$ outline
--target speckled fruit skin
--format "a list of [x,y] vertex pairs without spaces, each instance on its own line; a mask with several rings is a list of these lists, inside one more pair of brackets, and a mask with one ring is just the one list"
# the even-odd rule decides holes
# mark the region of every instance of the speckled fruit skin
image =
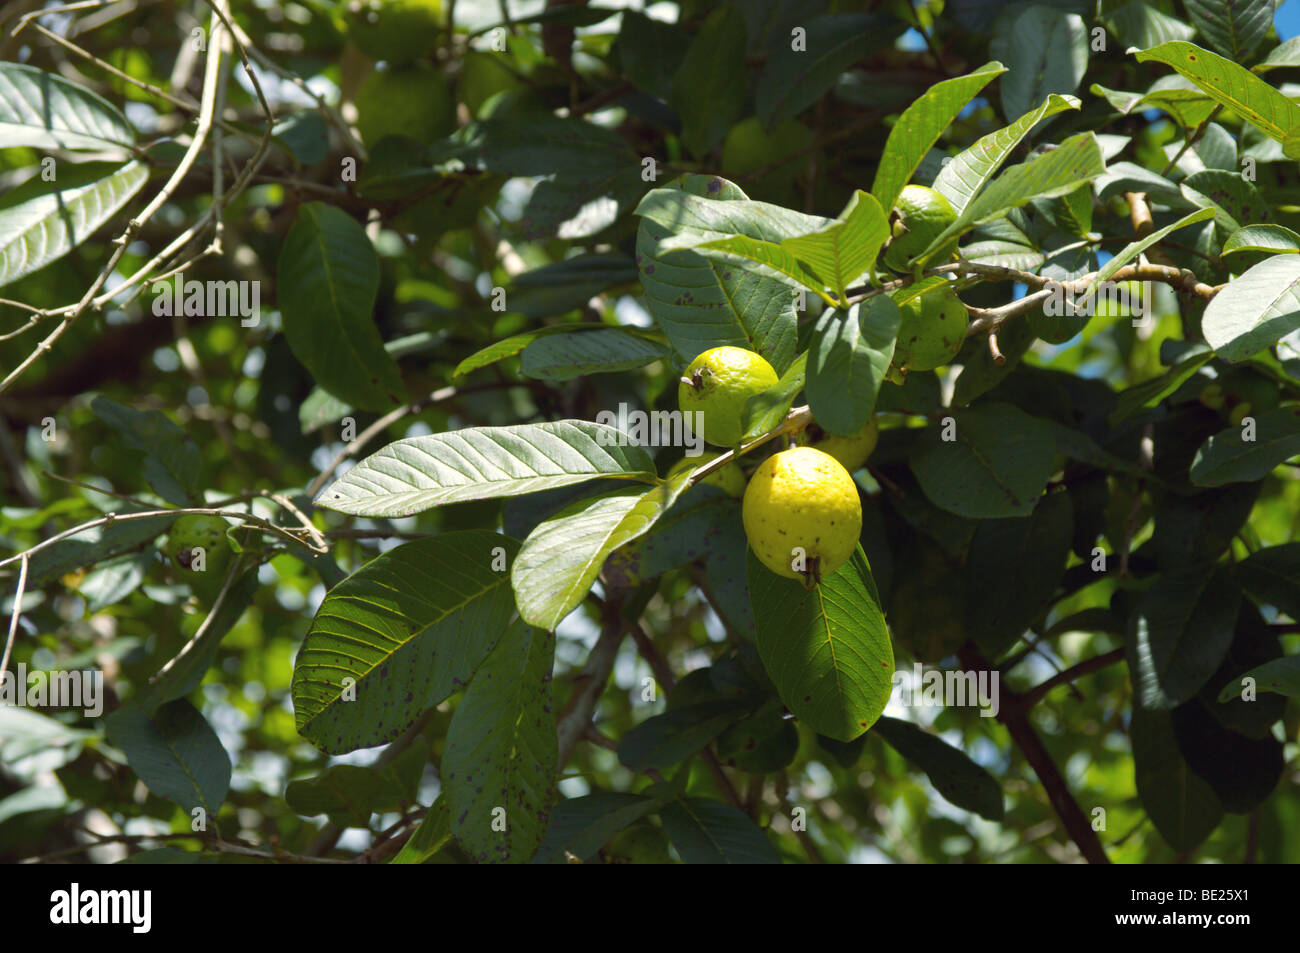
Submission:
[[[957,218],[957,212],[946,197],[932,189],[919,185],[907,185],[900,194],[896,206],[898,217],[892,228],[892,238],[885,255],[885,265],[897,271],[906,271],[908,259],[923,252],[935,238]],[[957,248],[957,239],[953,239],[950,244],[942,247],[933,257],[931,264],[939,264],[947,260]]]
[[693,415],[686,418],[686,426],[694,428],[696,410],[703,413],[701,437],[710,444],[730,448],[738,444],[743,436],[743,416],[745,405],[749,398],[776,385],[779,379],[774,369],[760,354],[739,347],[720,346],[701,353],[685,370],[678,388],[679,408]]
[[[745,479],[737,463],[730,463],[704,478],[698,485],[709,485],[717,487],[736,498],[742,497],[745,491]],[[688,473],[704,466],[722,454],[718,451],[704,451],[699,456],[682,458],[669,469],[668,478],[684,471]]]
[[[829,575],[850,559],[858,544],[862,519],[861,506],[857,488],[847,470],[830,455],[811,447],[798,447],[775,454],[764,461],[752,475],[744,496],[741,515],[749,543],[758,559],[773,572],[808,584]],[[811,579],[792,568],[795,547],[802,547]]]
[[904,302],[899,306],[902,316],[893,361],[896,366],[912,370],[930,370],[948,363],[959,351],[965,339],[969,321],[967,311],[955,293],[946,288],[937,293],[928,293]]

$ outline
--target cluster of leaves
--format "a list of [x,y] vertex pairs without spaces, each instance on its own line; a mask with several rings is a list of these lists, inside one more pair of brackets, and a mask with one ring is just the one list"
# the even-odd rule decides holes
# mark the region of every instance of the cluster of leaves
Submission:
[[[0,285],[6,286],[4,365],[17,367],[111,258],[100,314],[78,312],[3,399],[5,451],[16,505],[0,509],[0,533],[24,592],[14,661],[42,671],[100,667],[112,691],[104,721],[0,708],[0,846],[17,857],[67,847],[86,816],[196,838],[134,855],[144,860],[222,858],[234,839],[314,856],[341,843],[358,858],[416,862],[636,859],[759,862],[831,857],[1163,860],[1178,856],[1294,860],[1296,815],[1295,621],[1300,620],[1300,317],[1300,218],[1289,205],[1300,113],[1288,85],[1265,82],[1300,66],[1300,43],[1276,40],[1271,3],[1107,2],[883,4],[682,2],[674,25],[636,11],[562,4],[497,24],[498,4],[461,3],[420,66],[451,78],[461,122],[447,137],[358,140],[335,105],[303,106],[289,94],[229,85],[216,148],[175,184],[186,75],[176,27],[127,14],[80,38],[97,57],[174,100],[105,74],[99,93],[54,71],[54,50],[37,43],[25,64],[0,63],[0,163],[26,182],[0,199]],[[878,416],[881,440],[859,482],[864,518],[859,554],[812,592],[768,572],[747,552],[738,501],[671,468],[682,448],[635,446],[597,416],[621,407],[672,411],[680,367],[719,344],[761,352],[782,378],[746,407],[746,469],[799,424],[848,435]],[[315,3],[237,12],[243,57],[294,45],[278,70],[327,81],[349,103],[375,66],[351,47],[341,11]],[[976,707],[886,709],[894,669],[912,662],[1005,678],[999,715],[1016,750]],[[974,318],[965,342],[940,369],[912,370],[894,360],[903,304],[920,294],[956,292]],[[249,326],[230,313],[149,314],[146,286],[181,261],[190,280],[259,282],[267,308]],[[928,184],[952,204],[956,220],[894,274],[881,264],[906,184]],[[207,569],[191,570],[178,510],[224,512],[232,522]],[[177,233],[216,227],[222,253],[173,258]],[[126,227],[139,196],[166,181],[171,214]],[[1052,673],[1079,664],[1087,700],[1063,701]],[[1055,286],[1097,303],[1061,315],[1045,297]],[[1115,281],[1131,283],[1142,314],[1102,296]],[[383,434],[393,440],[338,476],[341,461]],[[1065,830],[1031,843],[1022,833],[1058,816]],[[321,757],[389,744],[377,760]]]

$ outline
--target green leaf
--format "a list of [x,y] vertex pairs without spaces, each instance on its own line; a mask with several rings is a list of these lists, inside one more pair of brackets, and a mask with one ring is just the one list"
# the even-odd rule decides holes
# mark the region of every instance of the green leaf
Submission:
[[1233,0],[1225,3],[1221,0],[1186,0],[1185,5],[1192,24],[1204,39],[1216,50],[1231,60],[1244,61],[1267,35],[1273,23],[1275,0]]
[[1022,244],[997,240],[972,242],[961,248],[961,257],[970,262],[981,264],[1001,266],[1026,271],[1036,271],[1045,262],[1045,254]]
[[1252,72],[1263,73],[1274,68],[1300,66],[1300,37],[1292,37],[1271,50],[1266,58],[1252,68]]
[[1275,659],[1247,671],[1237,679],[1227,684],[1218,696],[1220,702],[1225,702],[1239,697],[1242,689],[1242,681],[1247,678],[1253,678],[1259,691],[1272,692],[1288,697],[1300,697],[1300,656],[1287,656]]
[[1225,233],[1230,233],[1247,223],[1261,221],[1269,216],[1268,207],[1258,190],[1237,171],[1220,169],[1205,169],[1187,176],[1180,184],[1180,190],[1191,203],[1201,208],[1210,208],[1214,213],[1215,221]]
[[278,121],[273,128],[273,134],[278,144],[287,150],[299,164],[306,166],[313,165],[326,157],[329,151],[329,128],[322,116],[314,110],[302,110],[291,114]]
[[158,410],[138,411],[97,395],[91,402],[91,409],[98,417],[120,434],[129,447],[145,454],[143,461],[144,472],[154,490],[167,501],[183,507],[200,499],[199,478],[202,462],[198,447],[186,432]]
[[1211,786],[1225,811],[1238,814],[1249,814],[1268,798],[1276,788],[1284,770],[1283,745],[1268,732],[1259,737],[1249,737],[1232,730],[1220,723],[1205,703],[1198,699],[1180,707],[1172,712],[1175,735],[1188,766]]
[[682,472],[650,489],[636,488],[617,491],[575,503],[539,525],[527,538],[512,568],[512,583],[521,616],[532,625],[551,631],[584,600],[609,554],[647,532],[671,506],[684,487],[691,473]]
[[189,694],[198,686],[215,659],[221,641],[237,623],[251,603],[259,585],[257,568],[244,571],[231,585],[215,615],[202,634],[188,645],[153,677],[137,700],[138,704],[147,711],[153,711],[157,706]]
[[684,862],[691,864],[780,864],[780,858],[768,839],[747,815],[727,804],[705,798],[687,797],[668,802],[659,813],[665,830]]
[[[792,290],[785,280],[725,261],[712,261],[692,251],[660,249],[660,242],[697,225],[705,231],[713,231],[714,216],[698,217],[686,205],[652,198],[659,191],[678,191],[691,196],[707,198],[717,205],[748,201],[743,191],[728,181],[713,176],[687,175],[648,195],[636,212],[641,218],[637,236],[637,261],[648,310],[687,363],[709,348],[726,345],[739,346],[762,354],[779,373],[785,371],[795,354],[797,318]],[[812,219],[805,232],[826,225],[826,219]],[[785,236],[776,232],[776,241]]]
[[1050,94],[1071,94],[1078,88],[1088,66],[1088,30],[1081,17],[1074,13],[1039,4],[1016,8],[1000,18],[989,48],[990,55],[1006,63],[1008,71],[1001,81],[1001,102],[1007,119],[1014,120],[1029,112],[1033,104]]
[[397,440],[362,461],[324,491],[317,501],[319,506],[355,515],[389,517],[404,516],[451,503],[525,494],[608,476],[648,482],[655,479],[654,463],[643,448],[628,443],[627,437],[609,425],[574,420],[534,424],[475,428]]
[[623,9],[618,38],[613,47],[612,54],[624,76],[638,88],[661,100],[667,101],[671,95],[672,79],[680,67],[685,52],[677,25],[649,17],[635,10]]
[[597,330],[545,336],[528,344],[524,349],[521,361],[521,372],[526,376],[538,379],[563,381],[594,374],[618,372],[638,368],[669,356],[669,349],[658,342],[621,328],[601,328]]
[[517,226],[526,240],[586,238],[603,230],[632,205],[644,189],[638,157],[618,132],[578,118],[554,116],[534,111],[523,116],[479,121],[463,128],[433,148],[431,158],[436,171],[451,175],[471,170],[505,176],[543,179],[529,195]]
[[775,34],[755,92],[755,112],[769,130],[796,116],[812,105],[833,87],[843,72],[878,48],[891,42],[902,27],[898,20],[884,15],[864,13],[834,13],[811,17],[805,25],[806,49],[794,50],[788,34]]
[[855,434],[864,427],[873,414],[877,395],[892,360],[901,317],[897,304],[888,295],[877,295],[864,304],[854,304],[846,311],[826,309],[818,320],[810,347],[806,387],[811,410],[819,425],[833,434]]
[[559,334],[572,334],[603,329],[602,325],[561,324],[541,327],[505,338],[475,352],[461,361],[454,370],[451,378],[453,382],[473,371],[485,367],[522,352],[533,342],[548,336]]
[[871,191],[884,211],[891,212],[898,196],[926,155],[942,133],[967,104],[995,77],[1006,72],[1006,67],[991,61],[970,74],[939,82],[932,86],[904,111],[891,130],[880,159]]
[[746,404],[744,416],[745,424],[745,439],[749,439],[770,431],[776,427],[790,410],[796,397],[804,389],[808,354],[805,350],[793,361],[774,387],[749,399]]
[[198,710],[186,700],[179,699],[162,706],[151,715],[134,704],[123,705],[105,719],[109,740],[124,752],[131,767],[153,794],[173,801],[189,812],[202,807],[210,821],[214,820],[228,790],[232,768],[230,759],[216,734]]
[[809,592],[798,582],[771,573],[749,552],[746,574],[756,625],[756,643],[764,667],[790,711],[815,731],[846,743],[866,731],[881,715],[892,691],[893,651],[876,588],[865,556],[860,547],[850,560]]
[[1300,543],[1286,543],[1281,545],[1266,547],[1253,553],[1234,567],[1235,578],[1248,595],[1260,602],[1274,606],[1295,620],[1300,620]]
[[921,261],[950,240],[981,224],[1003,216],[1011,209],[1020,207],[1037,198],[1053,198],[1072,192],[1106,172],[1100,146],[1093,133],[1081,133],[1066,140],[1056,148],[1024,163],[1011,167],[981,191],[965,208],[954,223],[937,236],[916,260]]
[[870,270],[880,249],[890,235],[886,214],[872,195],[856,189],[837,221],[818,231],[786,239],[781,244],[807,266],[824,286],[833,289],[841,302],[847,300],[847,287]]
[[[1155,61],[1165,63],[1192,82],[1216,102],[1233,110],[1269,137],[1286,145],[1287,136],[1300,124],[1300,107],[1250,72],[1232,61],[1187,42],[1173,41],[1135,54],[1138,62]],[[1299,156],[1288,149],[1287,154],[1293,158]]]
[[390,860],[389,864],[422,864],[444,847],[452,839],[449,814],[446,801],[440,798],[432,805],[411,837],[397,854]]
[[515,277],[508,296],[509,309],[535,318],[549,317],[582,308],[594,297],[612,288],[637,283],[638,273],[634,260],[626,256],[601,254],[577,256],[527,271]]
[[63,165],[54,182],[45,182],[38,173],[0,199],[0,286],[7,285],[57,260],[86,241],[124,206],[148,180],[148,169],[142,163],[134,160],[121,164],[102,162]]
[[910,762],[923,770],[941,796],[956,806],[992,821],[1001,821],[1004,815],[1002,791],[996,779],[985,769],[969,758],[965,753],[909,722],[889,717],[881,717],[876,724],[876,730],[889,745]]
[[1076,297],[1076,307],[1082,307],[1089,297],[1103,282],[1107,281],[1123,267],[1151,246],[1162,240],[1171,233],[1189,225],[1208,220],[1214,217],[1214,209],[1201,208],[1158,230],[1136,241],[1130,243],[1103,265],[1081,295]]
[[1236,230],[1229,236],[1220,253],[1220,257],[1226,260],[1235,254],[1241,258],[1232,258],[1228,263],[1235,269],[1241,267],[1242,259],[1255,263],[1253,256],[1260,254],[1267,255],[1300,253],[1300,235],[1290,229],[1280,225],[1265,224],[1244,226]]
[[315,616],[294,665],[292,692],[298,731],[324,751],[334,754],[392,741],[424,711],[467,684],[516,612],[505,570],[518,549],[517,541],[485,530],[450,532],[400,545],[373,560],[329,591]]
[[1231,643],[1241,596],[1219,570],[1201,565],[1168,570],[1156,577],[1154,584],[1141,595],[1128,622],[1127,654],[1134,684],[1145,709],[1171,709],[1193,697],[1220,666]]
[[397,365],[385,349],[371,315],[379,284],[379,260],[362,225],[338,208],[318,202],[303,204],[281,248],[277,272],[278,296],[287,341],[296,356],[325,390],[355,407],[380,413],[403,399],[404,387]]
[[1190,851],[1204,841],[1222,819],[1222,806],[1210,785],[1191,769],[1180,750],[1171,713],[1150,711],[1134,705],[1130,728],[1135,769],[1135,781],[1138,794],[1144,808],[1162,837],[1177,851]]
[[1220,357],[1233,362],[1245,360],[1300,328],[1300,257],[1277,255],[1253,266],[1216,295],[1207,307],[1202,319],[1202,330],[1206,340]]
[[1125,48],[1145,49],[1170,40],[1189,40],[1197,33],[1195,28],[1169,15],[1150,3],[1142,2],[1131,2],[1108,13],[1101,18],[1108,31],[1118,38]]
[[1230,483],[1260,480],[1285,461],[1300,454],[1300,407],[1287,407],[1259,414],[1246,420],[1254,419],[1254,430],[1249,440],[1245,439],[1245,426],[1231,426],[1208,438],[1198,450],[1190,468],[1189,477],[1193,485],[1213,487]]
[[647,719],[624,734],[618,748],[619,761],[630,770],[639,772],[651,769],[666,771],[695,754],[709,744],[728,727],[744,718],[751,707],[731,700],[710,701],[675,709]]
[[1151,199],[1175,207],[1186,207],[1190,204],[1175,183],[1155,172],[1129,162],[1117,162],[1108,166],[1107,171],[1096,179],[1095,186],[1098,198],[1103,201],[1129,191],[1145,191]]
[[[755,202],[748,210],[750,221],[731,221],[730,226],[745,233],[720,238],[710,237],[702,241],[694,229],[680,237],[662,242],[660,248],[689,248],[707,257],[729,260],[733,256],[750,261],[765,273],[789,279],[815,292],[834,308],[847,299],[846,287],[868,271],[889,234],[887,219],[873,197],[859,190],[853,196],[839,219],[809,231],[778,240],[756,237],[760,234],[772,235],[814,225],[816,221],[807,217],[792,219],[789,211]],[[836,293],[836,299],[824,294],[827,287]],[[715,227],[726,227],[722,222],[714,222]]]
[[[1019,639],[1049,603],[1064,574],[1073,536],[1073,514],[1068,494],[1058,492],[1043,496],[1029,516],[979,521],[968,550],[965,576],[965,612],[968,634],[988,657],[997,657]],[[1015,587],[1001,586],[1009,563],[1020,566]]]
[[551,807],[556,798],[557,738],[551,679],[554,657],[554,637],[516,620],[481,666],[454,714],[447,735],[441,770],[453,835],[460,846],[477,862],[526,863],[542,843]]
[[954,440],[944,441],[945,425],[927,427],[909,462],[927,498],[943,509],[967,518],[984,519],[1029,515],[1037,503],[1053,470],[1056,442],[1053,430],[1043,421],[1009,404],[985,403],[955,414]]
[[[367,828],[372,814],[399,811],[412,802],[420,780],[420,771],[404,772],[396,761],[387,765],[373,765],[333,764],[318,776],[292,781],[286,786],[285,803],[297,814],[304,817],[327,815],[331,822],[343,827]],[[412,764],[421,770],[428,757],[427,744],[421,739],[413,750],[419,759]]]
[[95,93],[58,75],[30,66],[8,62],[0,64],[0,149],[24,146],[43,151],[58,150],[119,150],[125,153],[134,147],[136,139],[134,129],[116,107]]
[[600,791],[581,797],[563,800],[554,806],[545,838],[532,859],[533,864],[567,863],[566,855],[570,854],[583,862],[594,858],[602,846],[615,834],[654,810],[660,802],[654,798],[630,793]]
[[[1064,96],[1052,93],[1035,109],[1026,113],[1010,125],[984,136],[944,165],[932,187],[947,198],[960,214],[980,190],[993,176],[1007,158],[1041,120],[1068,109],[1080,109],[1080,100],[1073,96]],[[967,249],[964,256],[969,260],[975,260]]]
[[1177,390],[1214,356],[1203,344],[1195,347],[1177,363],[1162,375],[1133,386],[1119,393],[1115,409],[1108,419],[1112,427],[1146,408],[1152,407]]
[[671,104],[681,118],[683,143],[694,156],[702,156],[722,141],[727,131],[740,117],[744,107],[746,84],[745,54],[747,29],[744,18],[734,4],[726,3],[712,11],[690,44],[680,68],[673,79]]

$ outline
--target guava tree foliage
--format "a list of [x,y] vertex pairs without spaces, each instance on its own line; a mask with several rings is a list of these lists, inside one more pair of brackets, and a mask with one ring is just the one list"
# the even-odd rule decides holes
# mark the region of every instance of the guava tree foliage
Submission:
[[[1296,705],[1300,681],[1300,224],[1300,40],[1279,40],[1272,2],[701,2],[656,5],[394,1],[205,4],[6,10],[0,67],[0,394],[6,639],[0,713],[0,848],[8,858],[417,863],[1300,860]],[[810,444],[846,465],[862,514],[855,552],[825,573],[801,564],[824,528],[769,506],[764,546],[749,546],[747,481],[772,454]],[[721,346],[753,351],[772,375],[732,404],[678,405],[696,359]],[[701,460],[701,432],[728,435]],[[793,572],[777,569],[788,532]]]

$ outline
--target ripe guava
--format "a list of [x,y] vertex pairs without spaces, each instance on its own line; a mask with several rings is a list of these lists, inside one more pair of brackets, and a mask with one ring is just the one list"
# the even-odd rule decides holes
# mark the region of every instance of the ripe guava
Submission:
[[807,444],[832,456],[848,471],[852,473],[863,466],[875,448],[879,435],[879,420],[873,415],[857,433],[849,435],[827,434],[814,424],[802,433],[803,439]]
[[857,549],[863,515],[858,490],[849,472],[833,457],[812,447],[797,447],[774,454],[760,465],[750,479],[742,505],[742,518],[749,544],[760,561],[778,575],[802,581],[809,589],[844,564]]

